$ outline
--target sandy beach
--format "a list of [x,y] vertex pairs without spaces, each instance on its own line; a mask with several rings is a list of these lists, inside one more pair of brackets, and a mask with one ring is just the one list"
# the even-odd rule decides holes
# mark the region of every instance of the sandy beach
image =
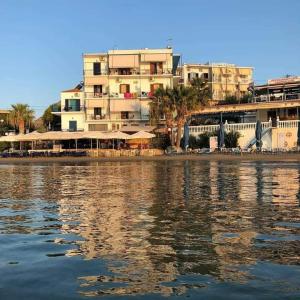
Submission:
[[39,163],[37,164],[46,163],[69,163],[92,162],[121,162],[144,161],[183,161],[187,160],[194,161],[205,161],[209,160],[214,161],[262,161],[287,162],[291,162],[300,161],[300,153],[291,153],[269,154],[255,154],[244,154],[240,155],[234,154],[193,154],[173,155],[151,156],[116,157],[74,157],[70,156],[60,157],[39,157],[31,158],[33,157],[13,158],[0,158],[0,164],[32,164]]

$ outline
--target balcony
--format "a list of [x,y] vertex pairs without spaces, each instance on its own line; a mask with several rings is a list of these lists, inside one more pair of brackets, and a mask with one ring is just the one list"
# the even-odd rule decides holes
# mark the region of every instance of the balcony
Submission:
[[143,98],[145,99],[153,97],[153,93],[151,92],[143,92],[139,93],[135,92],[136,93],[111,93],[110,96],[111,98],[118,99],[136,99]]
[[106,115],[101,115],[89,114],[91,115],[87,115],[87,119],[90,120],[98,120],[96,121],[100,120],[104,120],[106,119]]
[[85,107],[83,106],[65,106],[62,108],[62,112],[83,112],[85,109]]
[[90,92],[86,92],[85,95],[85,97],[91,99],[104,98],[108,97],[108,94],[106,93],[100,93]]
[[108,73],[106,69],[100,69],[102,70],[98,73],[95,73],[94,70],[83,70],[83,76],[99,76],[108,75]]
[[154,75],[152,76],[167,75],[171,75],[173,74],[173,70],[171,69],[163,69],[154,71],[149,69],[145,69],[139,70],[141,69],[135,69],[123,70],[121,71],[117,69],[110,69],[109,74],[109,75],[114,76],[138,76],[136,75],[143,76],[149,76]]

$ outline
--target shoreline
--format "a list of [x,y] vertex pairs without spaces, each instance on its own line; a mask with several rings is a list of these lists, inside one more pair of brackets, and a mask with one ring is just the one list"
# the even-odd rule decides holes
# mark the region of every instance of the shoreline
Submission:
[[291,153],[269,154],[253,154],[255,153],[238,155],[239,154],[221,154],[190,154],[172,155],[150,156],[132,156],[128,157],[124,156],[118,157],[74,157],[70,156],[60,157],[40,157],[4,158],[0,158],[0,165],[11,164],[20,164],[53,163],[69,163],[92,162],[118,162],[151,161],[187,161],[185,160],[194,161],[244,161],[289,162],[300,162],[300,153]]

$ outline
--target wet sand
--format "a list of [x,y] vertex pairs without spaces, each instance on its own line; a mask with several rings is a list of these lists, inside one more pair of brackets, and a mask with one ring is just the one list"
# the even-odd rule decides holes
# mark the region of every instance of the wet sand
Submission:
[[269,154],[258,154],[252,153],[250,154],[191,154],[173,155],[151,156],[115,157],[69,157],[37,157],[33,158],[29,157],[19,158],[0,158],[0,164],[14,164],[57,163],[69,163],[92,162],[115,162],[148,161],[183,161],[187,160],[196,161],[264,161],[284,162],[291,161],[300,161],[300,153],[291,153]]

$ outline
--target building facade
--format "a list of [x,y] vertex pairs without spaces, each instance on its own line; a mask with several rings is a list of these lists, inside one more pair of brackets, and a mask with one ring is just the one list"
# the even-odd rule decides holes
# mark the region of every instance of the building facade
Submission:
[[61,109],[62,125],[62,130],[108,131],[113,130],[118,130],[124,126],[142,126],[149,125],[149,104],[156,89],[160,87],[168,87],[172,88],[175,81],[176,73],[179,60],[179,56],[174,54],[171,48],[163,49],[118,50],[112,50],[105,53],[83,54],[83,84],[79,88],[65,91],[61,93]]
[[182,80],[183,84],[188,86],[194,78],[199,78],[205,81],[207,81],[210,88],[212,101],[217,103],[223,100],[228,96],[234,96],[238,99],[242,98],[243,96],[247,94],[249,86],[253,81],[252,77],[253,75],[253,67],[243,67],[237,66],[233,64],[219,63],[206,64],[184,64],[181,69],[182,76]]

